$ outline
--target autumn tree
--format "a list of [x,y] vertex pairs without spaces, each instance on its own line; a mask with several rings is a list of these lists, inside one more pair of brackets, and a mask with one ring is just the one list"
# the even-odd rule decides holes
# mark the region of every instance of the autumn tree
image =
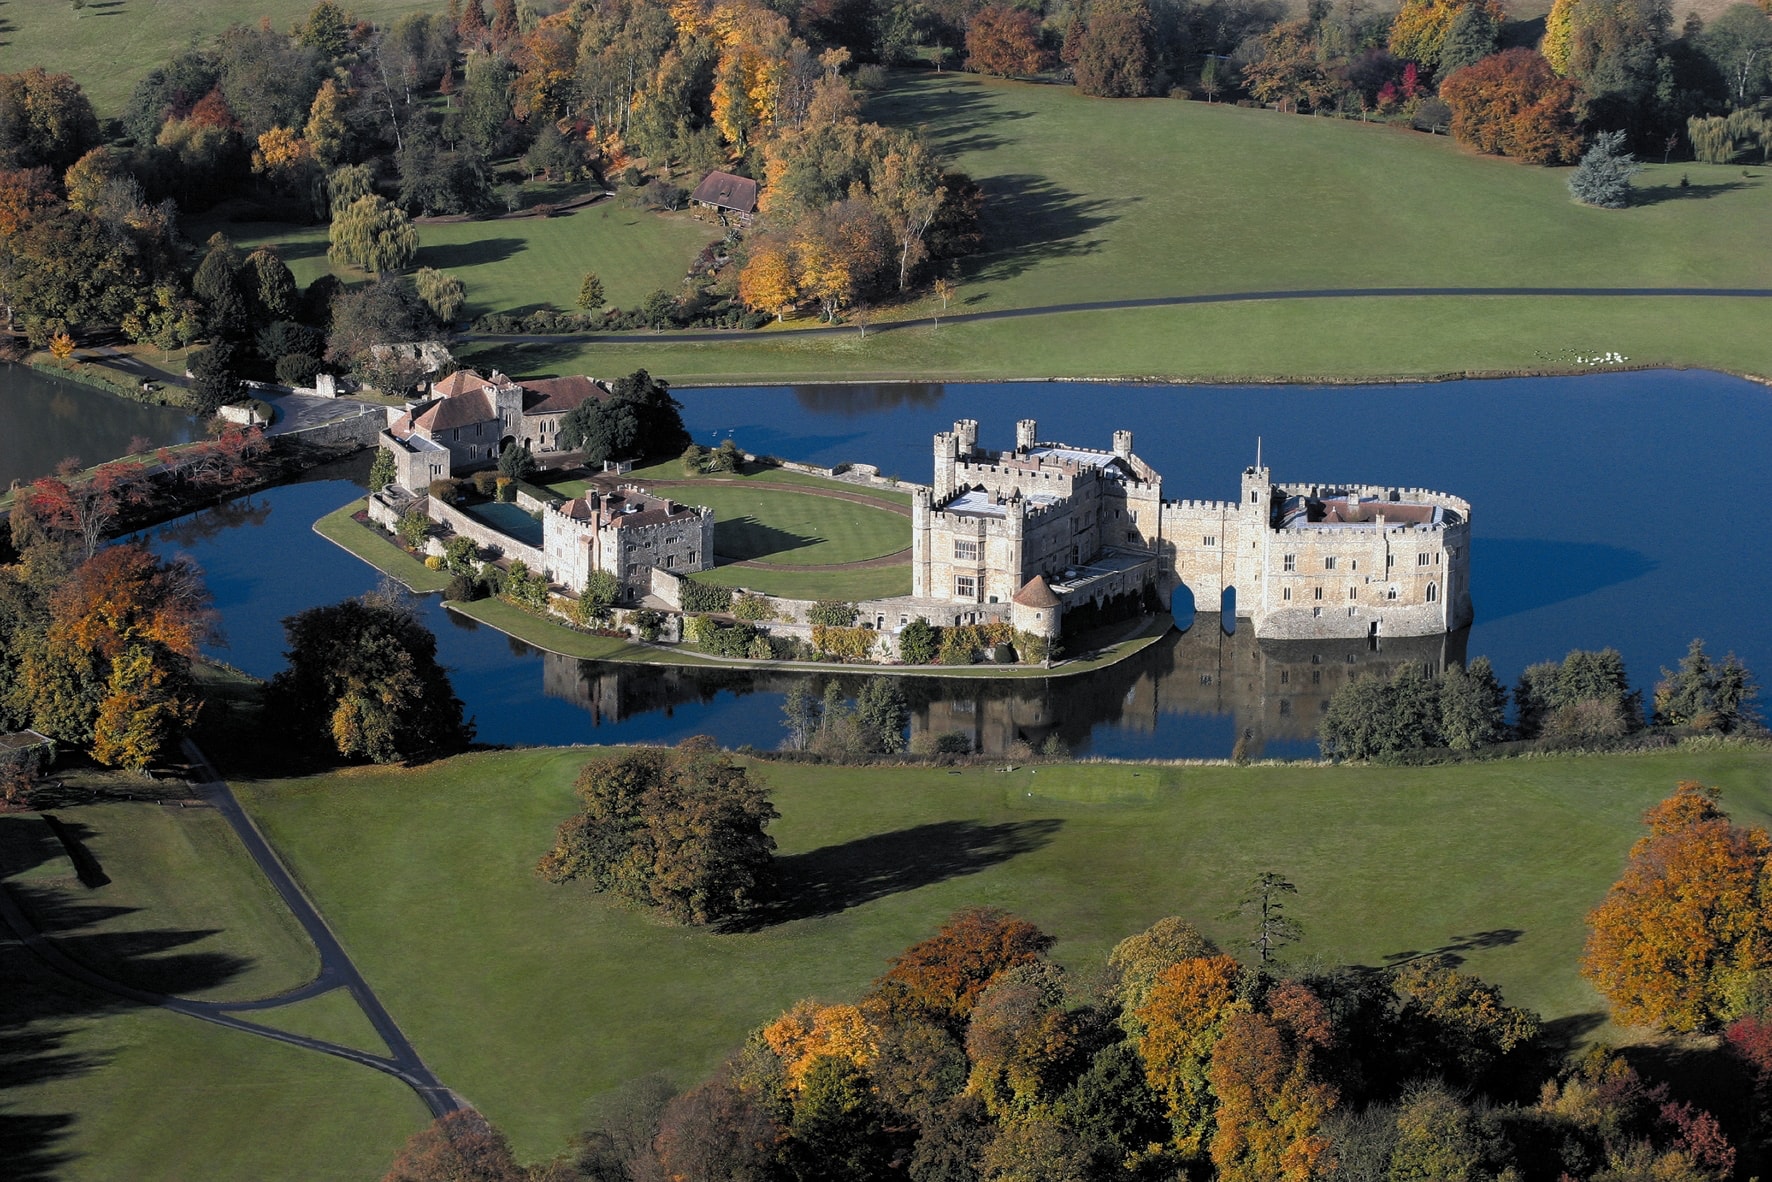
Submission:
[[1460,972],[1442,958],[1427,958],[1395,970],[1390,983],[1397,1005],[1391,1021],[1395,1039],[1410,1058],[1416,1075],[1435,1076],[1461,1086],[1486,1087],[1498,1083],[1496,1069],[1533,1044],[1541,1028],[1538,1014],[1506,1005],[1500,989],[1470,974]]
[[894,1018],[925,1018],[957,1031],[962,1029],[979,996],[999,972],[1043,958],[1053,939],[1026,921],[995,908],[975,907],[955,912],[935,935],[905,950],[892,960],[886,973],[874,983],[872,994]]
[[85,559],[92,558],[126,508],[141,501],[145,494],[139,469],[128,463],[112,463],[101,466],[89,475],[51,476],[38,479],[19,493],[19,500],[42,528],[67,535],[76,541]]
[[1516,157],[1532,164],[1568,163],[1578,157],[1583,146],[1576,119],[1582,93],[1578,83],[1558,76],[1547,59],[1532,51],[1515,47],[1453,73],[1441,86],[1441,96],[1452,111],[1451,133],[1462,143],[1486,153]]
[[209,629],[208,596],[196,567],[185,561],[163,562],[138,543],[104,548],[76,568],[50,596],[47,628],[25,646],[14,691],[27,703],[34,728],[61,740],[91,747],[95,759],[109,765],[141,769],[158,759],[196,716],[199,700],[189,667]]
[[429,1126],[412,1135],[381,1182],[525,1182],[529,1175],[515,1160],[505,1136],[474,1109],[462,1109],[437,1118]]
[[992,4],[980,10],[966,27],[966,69],[985,74],[1008,77],[1038,74],[1050,66],[1050,56],[1042,45],[1038,18],[1028,9],[1000,4]]
[[1718,791],[1689,781],[1643,815],[1650,834],[1634,843],[1625,871],[1588,919],[1589,935],[1582,964],[1583,974],[1606,996],[1621,1024],[1658,1026],[1681,1032],[1714,1028],[1739,1013],[1748,983],[1772,966],[1772,876],[1768,875],[1769,842],[1765,830],[1736,827],[1717,803]]
[[1138,97],[1148,92],[1153,56],[1153,25],[1150,5],[1144,0],[1092,0],[1083,18],[1074,22],[1065,35],[1064,58],[1072,67],[1079,92],[1104,97]]
[[273,677],[267,695],[268,708],[286,721],[289,735],[315,749],[329,748],[343,758],[386,763],[454,752],[472,740],[473,724],[462,720],[462,702],[455,696],[447,673],[436,660],[436,640],[409,603],[393,594],[374,593],[337,604],[312,608],[284,620],[288,667]]
[[1260,1010],[1230,1015],[1212,1051],[1207,1075],[1218,1104],[1209,1154],[1221,1182],[1310,1182],[1328,1147],[1320,1125],[1339,1100],[1338,1090],[1321,1077],[1320,1060],[1334,1041],[1328,1010],[1307,985],[1289,980],[1273,987]]
[[965,1045],[970,1064],[967,1091],[981,1098],[989,1111],[1004,1121],[1027,1116],[1051,1105],[1086,1063],[1088,1048],[1079,1016],[1067,1011],[1064,975],[1060,968],[1048,961],[1039,960],[1000,971],[980,994],[968,1020]]
[[600,310],[605,305],[606,295],[603,283],[595,271],[587,271],[583,277],[577,299],[577,305],[582,311],[592,312]]
[[[1442,77],[1452,72],[1451,68],[1442,70],[1443,53],[1453,27],[1468,10],[1475,9],[1479,15],[1465,19],[1467,27],[1472,21],[1485,22],[1492,45],[1495,31],[1507,15],[1500,0],[1405,0],[1391,25],[1389,37],[1389,51],[1398,59],[1415,62]],[[1480,54],[1469,61],[1458,61],[1454,67],[1469,64],[1487,54]],[[1469,57],[1468,48],[1462,48],[1459,57]]]
[[1280,110],[1296,112],[1302,107],[1317,108],[1331,97],[1331,88],[1308,22],[1297,20],[1277,24],[1258,39],[1260,54],[1243,69],[1243,81],[1250,94],[1259,101],[1276,105]]
[[335,263],[356,266],[377,274],[405,269],[416,257],[419,244],[417,231],[404,213],[380,196],[371,194],[358,198],[334,216],[329,233],[328,257]]
[[798,268],[790,244],[778,238],[760,237],[748,244],[747,257],[739,276],[738,295],[745,306],[756,311],[776,314],[779,323],[800,295],[797,277]]
[[777,815],[766,790],[706,739],[691,739],[674,749],[640,749],[587,762],[576,785],[584,809],[559,827],[554,848],[539,862],[539,872],[554,883],[582,878],[595,889],[615,893],[633,902],[655,906],[679,923],[710,924],[741,916],[772,890],[774,840],[764,830]]
[[1218,950],[1194,925],[1178,917],[1165,917],[1140,933],[1121,940],[1110,952],[1107,963],[1115,978],[1111,994],[1120,1007],[1120,1022],[1130,1036],[1137,1037],[1141,1031],[1136,1014],[1145,1004],[1159,976],[1167,969],[1186,960],[1214,956]]
[[41,67],[33,67],[18,73],[0,74],[0,169],[26,169],[45,165],[59,175],[99,141],[99,127],[91,105],[78,83],[67,73],[51,74]]
[[1187,1159],[1202,1158],[1212,1137],[1215,1104],[1208,1075],[1213,1049],[1231,1017],[1247,1012],[1249,1005],[1241,997],[1244,970],[1229,956],[1197,956],[1181,960],[1158,973],[1134,1014],[1140,1032],[1135,1041],[1149,1085],[1164,1100],[1176,1150]]
[[829,1057],[840,1057],[865,1070],[879,1058],[880,1029],[864,1010],[854,1005],[844,1004],[826,1005],[807,1000],[798,1003],[760,1031],[761,1039],[781,1061],[785,1083],[790,1091],[798,1090],[804,1082],[807,1072],[818,1059]]

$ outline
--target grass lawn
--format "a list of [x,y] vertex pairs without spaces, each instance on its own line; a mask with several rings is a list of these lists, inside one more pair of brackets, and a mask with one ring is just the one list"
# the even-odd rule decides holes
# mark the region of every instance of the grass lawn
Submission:
[[[353,1179],[377,1176],[427,1113],[404,1084],[355,1065],[158,1010],[145,1009],[67,982],[19,946],[8,929],[0,939],[0,1036],[7,1044],[7,1071],[0,1076],[0,1138],[8,1177],[137,1181],[210,1178]],[[207,809],[168,809],[146,802],[59,808],[55,815],[76,834],[110,882],[94,888],[82,887],[47,824],[35,813],[0,817],[0,862],[8,889],[69,955],[120,981],[195,997],[243,999],[284,990],[309,979],[317,967],[314,952],[217,814]],[[300,1028],[340,1037],[351,1032],[345,1015],[321,1012],[325,997],[289,1015]]]
[[971,325],[913,326],[888,333],[805,340],[765,334],[734,344],[477,344],[460,352],[465,365],[500,367],[511,373],[624,373],[643,366],[680,386],[836,380],[972,381],[1085,377],[1211,381],[1295,381],[1404,378],[1580,371],[1576,356],[1616,350],[1634,366],[1718,368],[1746,374],[1772,374],[1772,338],[1761,330],[1772,305],[1762,299],[1484,297],[1285,301],[1065,314]]
[[1187,915],[1229,946],[1244,934],[1223,916],[1254,872],[1280,868],[1301,887],[1295,910],[1307,934],[1296,955],[1369,964],[1440,948],[1460,949],[1469,969],[1503,986],[1510,1000],[1585,1029],[1599,1021],[1600,1000],[1576,975],[1585,915],[1619,871],[1643,809],[1686,776],[1722,785],[1736,819],[1763,824],[1772,813],[1772,752],[1738,751],[1509,761],[1441,769],[1060,765],[1018,771],[767,767],[781,819],[774,828],[789,881],[820,881],[820,892],[798,895],[805,914],[750,934],[720,935],[669,927],[575,887],[550,887],[532,869],[573,802],[569,786],[585,750],[537,750],[468,756],[426,768],[246,785],[241,795],[429,1063],[509,1132],[522,1157],[552,1155],[580,1125],[586,1100],[652,1071],[684,1081],[701,1075],[754,1028],[800,997],[853,998],[897,951],[965,904],[997,904],[1019,912],[1060,938],[1054,954],[1076,972],[1092,972],[1115,941],[1166,914]]
[[[421,247],[415,266],[437,268],[461,278],[467,290],[466,318],[493,311],[528,311],[547,304],[564,311],[574,310],[584,272],[597,271],[611,304],[632,308],[655,289],[678,291],[690,262],[702,247],[717,237],[717,230],[684,214],[645,213],[608,200],[549,218],[524,218],[419,225]],[[187,234],[200,243],[219,228],[245,251],[265,243],[275,244],[299,284],[305,285],[333,269],[327,259],[327,226],[300,227],[269,223],[200,223],[186,227]],[[347,269],[337,273],[348,282],[362,282],[364,274]]]
[[693,479],[699,482],[756,482],[800,485],[810,489],[863,494],[878,500],[910,507],[913,499],[910,493],[887,488],[858,485],[783,468],[761,465],[750,465],[742,471],[733,473],[704,473],[691,477],[684,474],[680,462],[673,460],[633,469],[631,475],[636,481]]
[[[274,28],[287,29],[302,23],[313,6],[312,0],[94,0],[78,11],[66,0],[3,0],[0,4],[0,45],[6,70],[15,71],[34,65],[72,74],[87,92],[100,119],[119,114],[139,78],[187,47],[195,37],[204,41],[235,23],[254,25],[267,16]],[[345,8],[359,18],[384,22],[413,11],[443,11],[435,0],[354,0]]]
[[723,566],[693,576],[700,581],[788,598],[862,600],[910,594],[912,584],[909,564],[905,563],[882,567],[831,571],[808,571],[785,568]]
[[371,565],[397,579],[416,593],[428,593],[440,591],[447,587],[450,577],[446,571],[433,571],[403,549],[377,526],[357,522],[352,516],[366,503],[361,499],[357,499],[315,522],[315,531]]

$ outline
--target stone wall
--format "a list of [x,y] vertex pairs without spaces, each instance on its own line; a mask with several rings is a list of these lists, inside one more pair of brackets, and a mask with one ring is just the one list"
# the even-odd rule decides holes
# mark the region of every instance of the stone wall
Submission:
[[387,424],[381,407],[366,406],[363,412],[354,417],[335,420],[312,427],[280,433],[275,438],[326,446],[350,445],[364,448],[377,446],[379,432]]
[[654,567],[649,570],[648,593],[676,611],[682,611],[682,588],[683,578],[680,574]]
[[427,511],[432,520],[446,526],[458,535],[471,538],[481,547],[495,550],[506,558],[523,561],[533,572],[544,572],[547,568],[546,557],[541,549],[529,546],[480,522],[437,498],[427,498]]

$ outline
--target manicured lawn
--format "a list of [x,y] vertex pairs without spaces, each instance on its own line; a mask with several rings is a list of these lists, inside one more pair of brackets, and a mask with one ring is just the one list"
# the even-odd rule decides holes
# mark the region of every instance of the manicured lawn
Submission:
[[433,571],[402,548],[378,526],[357,522],[352,516],[366,504],[359,498],[323,517],[314,526],[315,531],[371,565],[394,577],[417,593],[428,593],[444,590],[450,577],[445,571]]
[[[194,37],[205,40],[234,23],[256,25],[262,17],[281,30],[302,23],[315,4],[310,0],[93,0],[77,11],[67,0],[12,0],[0,6],[1,68],[11,72],[35,65],[72,74],[89,95],[101,120],[120,113],[135,84],[150,70],[186,48]],[[357,17],[387,23],[408,12],[443,10],[434,0],[353,0],[346,8]]]
[[690,477],[685,475],[679,461],[666,461],[633,470],[631,474],[636,481],[693,479],[699,482],[757,482],[801,485],[811,489],[864,494],[875,499],[910,507],[913,499],[911,493],[889,488],[853,484],[793,470],[756,464],[736,473],[705,473]]
[[1287,301],[1065,314],[972,325],[914,326],[858,340],[852,335],[816,340],[765,334],[732,344],[562,345],[478,344],[461,352],[464,363],[519,373],[624,373],[643,366],[681,386],[834,380],[991,380],[1099,377],[1204,381],[1385,379],[1587,370],[1576,357],[1618,351],[1634,366],[1719,368],[1739,373],[1772,374],[1772,337],[1762,332],[1772,301],[1722,298],[1420,297]]
[[[0,1032],[7,1044],[7,1070],[0,1073],[0,1116],[8,1177],[180,1182],[193,1178],[354,1179],[377,1176],[427,1115],[415,1096],[399,1082],[352,1064],[87,990],[51,972],[0,928]],[[74,830],[110,882],[83,888],[45,822],[36,813],[0,817],[0,864],[8,889],[69,955],[124,983],[197,997],[243,999],[285,990],[313,976],[315,953],[216,813],[141,802],[59,808],[55,815]],[[349,1019],[324,998],[290,1017],[324,1035],[349,1034]]]
[[[546,219],[536,217],[420,225],[421,248],[415,266],[439,268],[462,279],[467,292],[466,318],[493,311],[522,313],[549,304],[560,310],[574,310],[584,272],[597,271],[612,305],[632,307],[658,288],[677,291],[696,252],[718,235],[715,230],[685,214],[658,214],[630,209],[615,201],[607,200]],[[327,257],[327,226],[300,227],[267,223],[203,223],[186,228],[200,242],[219,228],[244,249],[267,243],[276,245],[298,282],[304,285],[332,269]],[[360,272],[340,271],[347,283],[365,279]]]
[[827,571],[807,571],[788,568],[721,566],[712,571],[698,573],[695,578],[705,582],[789,598],[858,600],[908,595],[912,586],[909,562],[882,567]]
[[799,997],[853,998],[899,949],[930,932],[953,908],[978,903],[1010,907],[1058,936],[1057,957],[1074,971],[1092,973],[1115,941],[1166,914],[1185,914],[1231,947],[1246,935],[1224,916],[1254,872],[1279,868],[1300,886],[1295,910],[1308,935],[1295,954],[1373,965],[1433,949],[1456,948],[1470,969],[1502,985],[1510,1000],[1589,1028],[1602,1005],[1576,973],[1585,914],[1620,870],[1641,810],[1686,776],[1720,784],[1737,819],[1763,824],[1772,812],[1772,753],[1747,751],[1527,760],[1438,769],[1061,765],[1019,770],[764,768],[783,818],[774,827],[790,884],[801,874],[829,884],[819,896],[797,895],[806,913],[752,933],[726,935],[672,928],[574,887],[550,887],[532,869],[573,802],[569,786],[586,750],[476,754],[422,769],[245,785],[242,798],[316,898],[345,944],[428,1061],[510,1133],[524,1158],[553,1154],[579,1126],[585,1100],[652,1071],[683,1081],[698,1077],[753,1029]]

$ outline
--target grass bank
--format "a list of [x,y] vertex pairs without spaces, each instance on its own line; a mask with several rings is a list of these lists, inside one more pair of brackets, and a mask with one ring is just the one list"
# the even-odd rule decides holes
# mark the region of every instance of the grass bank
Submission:
[[425,768],[245,785],[242,796],[427,1060],[507,1130],[523,1156],[552,1154],[579,1125],[585,1100],[653,1071],[684,1081],[704,1073],[749,1030],[800,997],[853,998],[893,955],[963,904],[997,904],[1019,912],[1059,937],[1055,955],[1074,971],[1091,972],[1116,940],[1167,914],[1187,915],[1229,946],[1246,935],[1223,916],[1254,872],[1280,868],[1301,888],[1295,911],[1307,934],[1296,955],[1375,965],[1442,949],[1505,989],[1509,998],[1582,1031],[1603,1029],[1600,1001],[1576,974],[1585,914],[1618,873],[1644,808],[1687,776],[1721,785],[1737,819],[1760,824],[1772,815],[1772,753],[1740,750],[1509,761],[1434,769],[1063,765],[1021,770],[767,766],[790,902],[780,921],[753,933],[724,935],[674,928],[579,889],[542,883],[532,866],[573,804],[570,785],[586,750],[543,750],[468,756]]

